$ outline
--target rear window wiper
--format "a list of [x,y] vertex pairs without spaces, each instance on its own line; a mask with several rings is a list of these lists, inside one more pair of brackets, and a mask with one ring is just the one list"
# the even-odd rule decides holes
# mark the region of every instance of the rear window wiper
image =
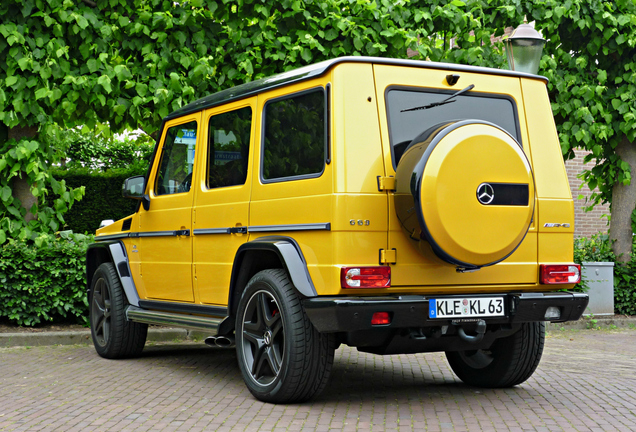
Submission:
[[443,100],[438,102],[434,102],[426,105],[407,109],[402,110],[399,112],[406,112],[411,111],[422,110],[431,108],[443,105],[449,103],[455,102],[456,101],[451,99],[473,89],[476,85],[472,84],[467,87],[453,94],[447,98]]

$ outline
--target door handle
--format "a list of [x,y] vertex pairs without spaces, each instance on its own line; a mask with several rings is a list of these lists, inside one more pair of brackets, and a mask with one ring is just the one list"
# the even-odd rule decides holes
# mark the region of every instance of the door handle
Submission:
[[190,236],[190,230],[186,229],[184,230],[176,230],[175,233],[176,236]]
[[240,226],[238,227],[233,227],[229,228],[229,233],[232,234],[246,234],[247,232],[247,227],[245,226]]

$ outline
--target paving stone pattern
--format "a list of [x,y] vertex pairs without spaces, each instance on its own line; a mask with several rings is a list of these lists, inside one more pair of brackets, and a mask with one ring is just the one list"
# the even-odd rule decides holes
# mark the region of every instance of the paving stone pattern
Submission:
[[636,429],[636,331],[581,331],[551,332],[539,369],[529,381],[513,389],[493,390],[467,387],[454,377],[441,353],[376,357],[344,346],[337,351],[332,379],[326,391],[314,402],[286,406],[261,403],[252,397],[241,380],[234,351],[214,349],[192,342],[148,345],[140,359],[111,361],[98,357],[91,345],[0,348],[0,431],[7,431],[287,431],[420,431],[627,431]]

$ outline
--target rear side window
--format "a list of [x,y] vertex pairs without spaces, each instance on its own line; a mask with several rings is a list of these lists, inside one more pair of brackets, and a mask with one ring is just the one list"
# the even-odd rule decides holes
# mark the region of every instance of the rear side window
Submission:
[[326,157],[326,113],[325,92],[323,88],[275,100],[267,103],[264,110],[264,122],[262,168],[262,177],[264,181],[291,178],[308,178],[320,176],[324,169]]
[[249,106],[240,109],[212,116],[209,122],[209,131],[207,185],[208,189],[246,184],[251,129],[252,110]]
[[197,123],[194,121],[185,124],[171,127],[168,129],[163,146],[163,151],[155,189],[156,195],[163,195],[188,192],[191,186],[194,161],[195,149],[197,138]]
[[401,155],[412,140],[427,129],[438,124],[455,120],[474,119],[488,121],[502,128],[514,137],[521,144],[516,104],[513,99],[503,96],[497,96],[471,91],[453,98],[454,102],[426,109],[401,112],[416,107],[421,107],[444,100],[455,92],[447,91],[442,92],[437,90],[424,91],[404,88],[392,88],[387,91],[386,98],[390,140],[392,148],[394,167],[396,167]]

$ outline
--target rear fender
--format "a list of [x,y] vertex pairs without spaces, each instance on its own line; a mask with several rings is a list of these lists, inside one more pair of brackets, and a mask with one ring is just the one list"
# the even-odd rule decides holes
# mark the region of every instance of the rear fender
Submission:
[[293,238],[282,236],[265,236],[241,245],[236,253],[233,266],[228,301],[228,307],[229,315],[220,326],[219,335],[227,334],[234,329],[235,316],[239,301],[243,291],[251,278],[260,271],[269,268],[282,268],[286,270],[290,277],[292,283],[302,298],[310,298],[318,296],[316,290],[308,270],[306,261],[298,244]]

